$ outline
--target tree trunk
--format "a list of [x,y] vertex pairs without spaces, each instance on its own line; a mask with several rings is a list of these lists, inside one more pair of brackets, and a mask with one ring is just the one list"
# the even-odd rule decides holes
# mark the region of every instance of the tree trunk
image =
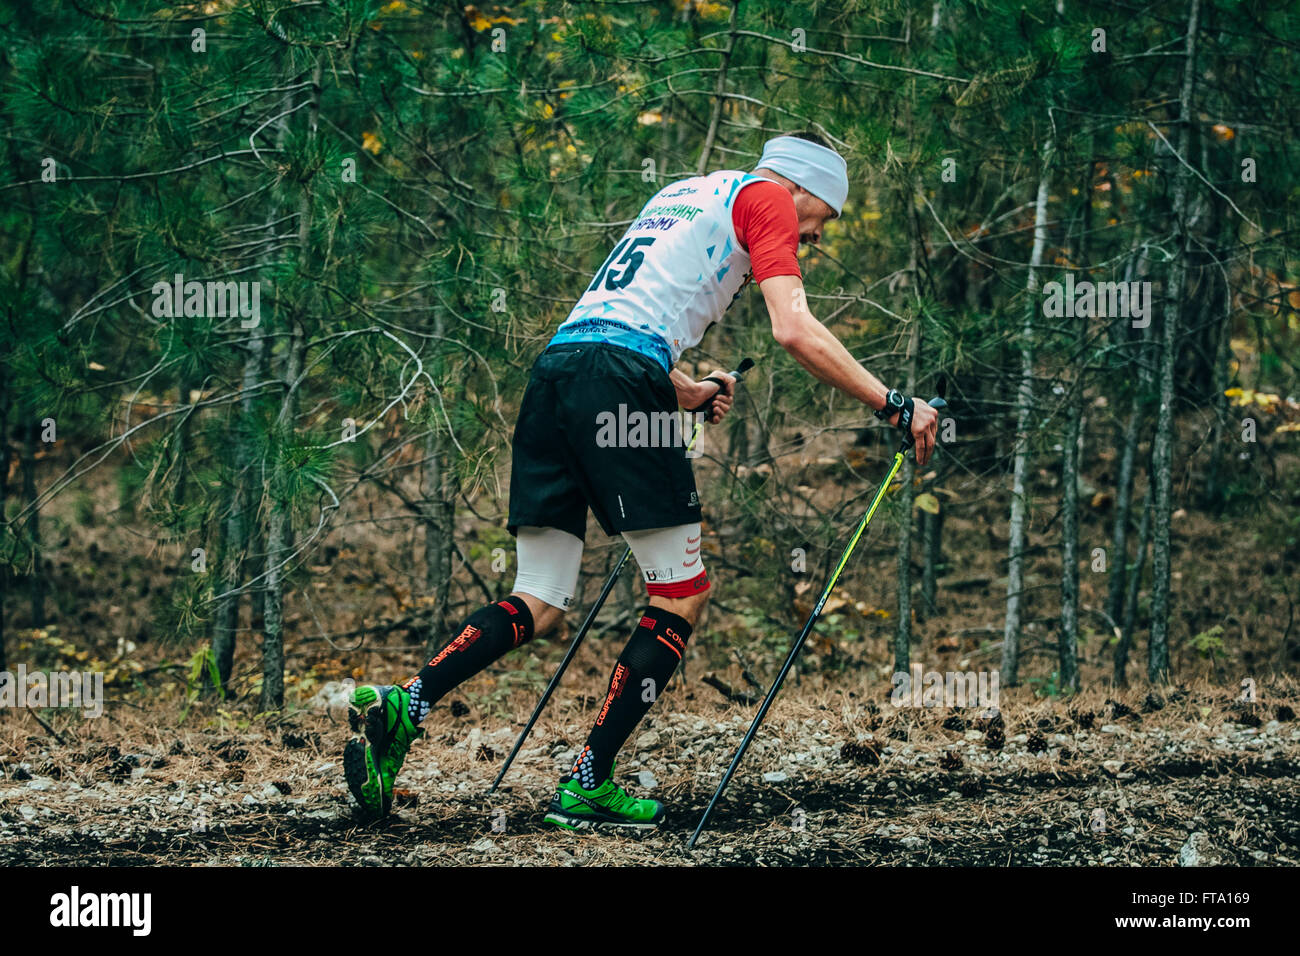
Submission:
[[[218,603],[212,649],[223,691],[228,693],[237,641],[242,591],[237,591],[247,568],[260,566],[255,557],[263,554],[261,526],[262,485],[251,477],[250,470],[254,457],[247,429],[257,409],[253,388],[268,374],[269,354],[262,330],[259,326],[249,331],[242,372],[242,393],[237,413],[246,426],[234,429],[234,483],[229,492],[229,510],[225,519],[222,555],[217,593],[225,595]],[[264,589],[260,582],[250,588],[250,625],[264,624]],[[267,243],[274,242],[274,223],[279,219],[280,209],[277,205],[267,216]],[[277,124],[276,147],[282,149],[287,137],[287,118],[282,118]],[[292,93],[286,93],[282,100],[282,109],[287,112],[292,107]]]
[[[1168,680],[1169,670],[1168,628],[1171,599],[1171,554],[1170,527],[1172,508],[1175,379],[1181,311],[1191,244],[1187,218],[1191,183],[1188,168],[1175,157],[1174,208],[1180,248],[1174,259],[1171,270],[1160,355],[1159,406],[1153,449],[1152,475],[1154,496],[1153,542],[1152,620],[1149,646],[1148,677],[1152,682]],[[1192,0],[1189,15],[1177,145],[1179,156],[1187,158],[1194,112],[1193,101],[1200,0]]]
[[[897,617],[894,641],[895,673],[908,673],[910,666],[910,647],[912,636],[911,576],[912,532],[915,523],[914,510],[915,493],[914,488],[915,465],[914,456],[909,455],[904,458],[899,474],[902,485],[899,496],[899,516],[897,551]],[[914,299],[914,307],[907,351],[908,357],[904,390],[906,396],[915,397],[922,344],[921,325],[925,307],[920,288],[921,258],[925,254],[920,223],[915,216],[912,197],[921,193],[921,182],[913,181],[911,193],[903,196],[905,212],[911,225],[911,248],[908,272]]]
[[[937,570],[944,562],[942,551],[942,528],[947,506],[941,502],[939,513],[922,512],[921,518],[924,554],[922,585],[923,606],[927,615],[937,615]],[[938,484],[937,478],[931,487]]]
[[[715,141],[725,103],[726,80],[729,63],[736,44],[737,37],[733,32],[729,37],[717,75],[712,113],[705,140],[697,165],[696,175],[705,175]],[[728,29],[735,30],[740,0],[733,0]]]
[[[282,710],[284,691],[284,579],[293,538],[291,494],[281,484],[279,489],[272,489],[267,541],[262,681],[260,710],[265,712]],[[298,380],[303,371],[307,341],[302,313],[291,316],[291,332],[284,359],[283,381],[286,389],[277,422],[276,442],[289,442],[294,434],[297,403]],[[306,263],[311,257],[312,196],[310,179],[304,184],[299,205],[299,225],[297,268],[300,278],[306,273]],[[308,123],[308,137],[314,140],[318,127],[323,61],[319,57],[314,68]],[[282,452],[278,457],[277,468],[297,467]]]
[[1023,553],[1025,545],[1026,490],[1025,484],[1028,467],[1028,444],[1030,421],[1033,410],[1033,352],[1032,339],[1035,315],[1041,306],[1039,296],[1039,275],[1047,239],[1046,215],[1050,181],[1050,167],[1054,149],[1053,141],[1049,139],[1042,153],[1042,166],[1035,204],[1035,227],[1027,278],[1027,298],[1020,342],[1021,372],[1017,398],[1017,420],[1009,535],[1008,586],[1002,660],[1000,668],[1000,682],[1004,687],[1018,684],[1019,643],[1023,585]]
[[[1062,479],[1063,489],[1061,547],[1062,551],[1061,616],[1058,650],[1059,668],[1059,689],[1076,693],[1079,689],[1078,651],[1079,557],[1079,469],[1083,436],[1083,406],[1087,384],[1087,362],[1084,355],[1087,339],[1088,325],[1086,317],[1077,317],[1074,340],[1071,344],[1071,354],[1076,372],[1067,396],[1066,425],[1062,451]],[[1082,218],[1078,238],[1078,263],[1086,269],[1088,260],[1087,245],[1091,227],[1091,187],[1095,162],[1089,162],[1082,186]]]
[[[1113,333],[1112,342],[1117,345],[1126,342],[1130,346],[1123,352],[1131,355],[1129,366],[1137,370],[1136,376],[1128,376],[1133,383],[1128,416],[1120,442],[1121,451],[1116,484],[1116,502],[1113,526],[1106,612],[1113,626],[1118,627],[1123,610],[1128,570],[1128,535],[1132,509],[1132,498],[1137,450],[1141,434],[1142,414],[1149,377],[1146,365],[1146,343],[1152,328],[1149,324],[1138,331],[1135,340],[1125,328],[1123,335]],[[1135,257],[1131,254],[1125,272],[1124,283],[1140,279],[1145,255],[1143,251]],[[1132,320],[1120,317],[1112,328],[1121,327]]]
[[1223,508],[1223,492],[1222,473],[1224,469],[1221,460],[1224,426],[1228,419],[1227,399],[1225,394],[1228,384],[1228,369],[1231,358],[1230,338],[1231,334],[1232,296],[1226,276],[1220,275],[1217,280],[1221,285],[1220,308],[1221,316],[1213,346],[1212,397],[1211,407],[1213,412],[1206,478],[1202,495],[1202,507],[1216,514],[1221,513]]
[[1138,544],[1133,566],[1127,571],[1129,575],[1120,638],[1115,650],[1114,679],[1116,685],[1122,687],[1127,685],[1126,669],[1136,623],[1137,607],[1142,576],[1149,544],[1152,518],[1152,496],[1148,490],[1143,509]]
[[[426,441],[424,470],[422,483],[426,558],[426,591],[437,595],[430,633],[426,641],[426,651],[431,657],[449,638],[448,627],[454,536],[455,503],[450,491],[451,464],[446,449],[448,443],[435,425]],[[445,333],[445,314],[439,307],[435,310],[434,331],[440,343]]]
[[[911,539],[914,522],[914,488],[915,462],[911,455],[905,457],[899,473],[902,484],[898,504],[900,515],[897,548],[897,618],[894,642],[895,658],[894,673],[908,673],[910,664],[911,622]],[[919,315],[913,317],[913,327],[911,331],[905,390],[908,397],[915,394],[921,343]]]
[[35,409],[29,409],[26,416],[22,457],[23,499],[30,512],[26,527],[31,556],[31,570],[28,577],[29,594],[31,613],[31,627],[40,628],[45,626],[44,605],[44,580],[40,542],[39,509],[36,503],[37,495],[35,485],[35,453],[41,430]]

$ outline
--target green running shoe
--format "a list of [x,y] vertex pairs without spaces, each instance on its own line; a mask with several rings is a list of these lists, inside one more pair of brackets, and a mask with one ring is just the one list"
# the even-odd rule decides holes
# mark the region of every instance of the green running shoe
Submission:
[[363,685],[354,690],[350,702],[354,710],[350,715],[354,731],[363,720],[366,742],[356,739],[349,741],[343,757],[344,773],[349,789],[366,817],[376,819],[386,816],[391,810],[394,782],[412,742],[423,735],[423,730],[417,727],[409,716],[410,693],[400,686],[386,685]]
[[636,829],[654,829],[664,816],[664,806],[659,801],[632,798],[620,787],[614,784],[612,776],[594,790],[586,790],[574,781],[567,781],[559,785],[544,821],[569,830],[593,830],[601,828]]

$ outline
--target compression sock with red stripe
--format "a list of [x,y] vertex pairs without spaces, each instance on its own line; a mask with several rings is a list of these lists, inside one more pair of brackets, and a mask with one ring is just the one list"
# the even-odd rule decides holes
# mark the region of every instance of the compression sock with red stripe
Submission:
[[646,608],[632,636],[622,652],[612,674],[608,693],[587,742],[564,780],[573,780],[588,790],[600,787],[610,775],[617,752],[663,690],[681,659],[693,626],[680,616],[652,606]]
[[410,693],[409,715],[417,725],[441,697],[498,659],[510,650],[532,640],[534,627],[530,609],[520,597],[512,595],[506,599],[479,609],[466,620],[460,633],[439,651],[417,674],[402,686]]

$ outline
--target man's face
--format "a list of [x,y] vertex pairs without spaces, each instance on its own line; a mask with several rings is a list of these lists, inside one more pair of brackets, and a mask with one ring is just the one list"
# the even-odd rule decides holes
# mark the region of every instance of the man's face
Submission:
[[836,212],[827,203],[801,187],[797,187],[794,197],[796,212],[799,218],[798,225],[801,243],[816,244],[820,242],[825,223],[838,217]]

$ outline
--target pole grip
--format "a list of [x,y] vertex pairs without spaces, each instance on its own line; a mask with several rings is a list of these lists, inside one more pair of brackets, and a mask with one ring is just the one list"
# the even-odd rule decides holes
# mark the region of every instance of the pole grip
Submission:
[[[715,383],[718,387],[713,394],[705,402],[694,408],[688,410],[692,413],[707,413],[711,416],[713,402],[717,395],[726,388],[727,383],[723,380],[714,376],[708,376],[702,381]],[[743,380],[744,374],[755,365],[753,358],[744,358],[736,370],[729,373],[738,383]]]
[[[911,449],[914,444],[914,436],[909,432],[903,436],[901,450],[905,452]],[[935,409],[943,409],[948,407],[946,402],[942,397],[936,396],[928,401],[928,404]]]

